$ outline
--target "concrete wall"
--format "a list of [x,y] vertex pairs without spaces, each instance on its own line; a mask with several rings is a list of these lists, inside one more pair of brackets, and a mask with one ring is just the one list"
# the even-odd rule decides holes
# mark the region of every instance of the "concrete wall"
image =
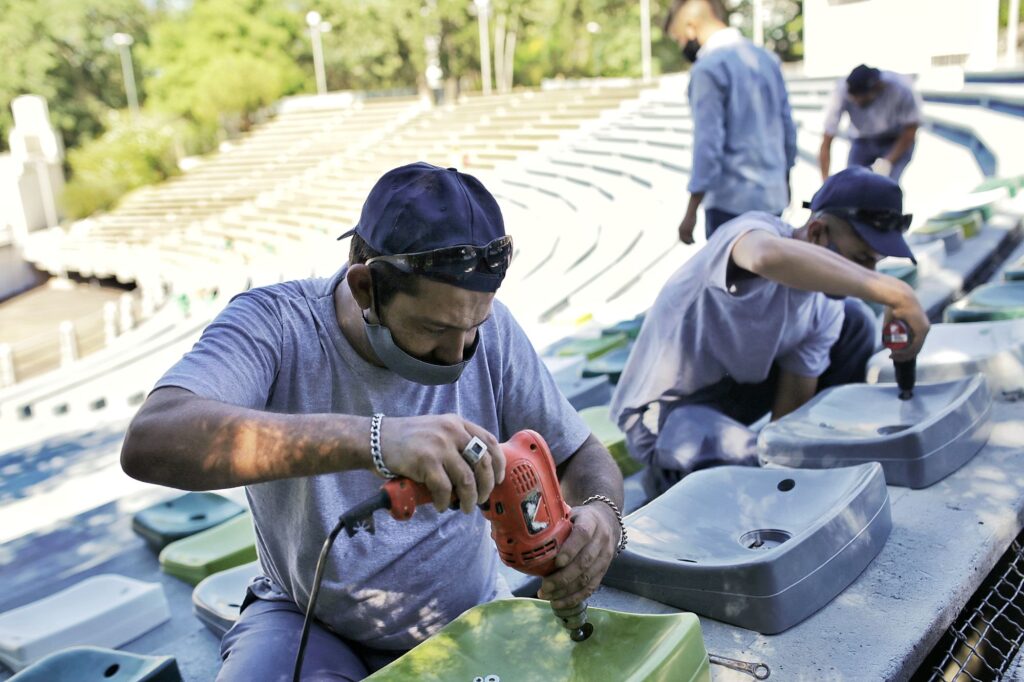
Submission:
[[861,63],[905,73],[921,73],[935,67],[955,65],[972,70],[989,70],[997,65],[998,0],[804,0],[804,16],[805,76],[836,76],[848,73],[853,67]]

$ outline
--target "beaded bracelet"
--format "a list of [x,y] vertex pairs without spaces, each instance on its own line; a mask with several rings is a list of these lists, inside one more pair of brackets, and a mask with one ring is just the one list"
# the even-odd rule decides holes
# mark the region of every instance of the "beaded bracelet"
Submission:
[[381,413],[375,413],[372,418],[371,422],[370,439],[370,448],[372,460],[375,468],[380,475],[387,479],[396,478],[396,475],[386,466],[384,462],[380,444],[381,436],[381,426],[384,415]]
[[606,496],[602,495],[592,495],[585,500],[581,505],[585,505],[593,501],[600,501],[606,504],[612,509],[615,514],[620,527],[620,536],[618,545],[616,551],[616,555],[622,552],[626,547],[628,540],[627,533],[620,510],[614,502]]

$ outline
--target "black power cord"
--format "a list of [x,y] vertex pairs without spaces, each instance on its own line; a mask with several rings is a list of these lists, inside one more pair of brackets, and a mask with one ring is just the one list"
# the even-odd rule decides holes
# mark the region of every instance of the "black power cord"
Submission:
[[344,527],[351,537],[361,526],[355,522],[364,522],[372,534],[372,515],[376,510],[390,508],[390,499],[385,491],[381,491],[340,516],[336,524],[326,539],[322,547],[317,564],[296,656],[293,675],[293,682],[300,682],[305,649],[307,644],[315,607],[326,564],[326,560],[338,535]]

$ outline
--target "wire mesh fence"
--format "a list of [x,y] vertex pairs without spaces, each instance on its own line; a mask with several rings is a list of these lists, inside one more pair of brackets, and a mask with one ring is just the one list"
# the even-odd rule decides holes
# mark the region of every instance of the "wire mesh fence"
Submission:
[[1024,642],[1024,531],[1014,541],[958,617],[946,632],[913,678],[914,682],[971,682],[1010,681],[1007,672]]

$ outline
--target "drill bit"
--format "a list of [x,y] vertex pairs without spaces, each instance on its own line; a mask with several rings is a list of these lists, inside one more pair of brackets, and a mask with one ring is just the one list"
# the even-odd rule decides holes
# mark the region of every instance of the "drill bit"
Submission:
[[564,609],[553,609],[554,613],[561,621],[563,625],[569,632],[570,638],[575,642],[582,642],[590,637],[594,629],[592,624],[588,622],[586,602],[581,602],[575,606]]

